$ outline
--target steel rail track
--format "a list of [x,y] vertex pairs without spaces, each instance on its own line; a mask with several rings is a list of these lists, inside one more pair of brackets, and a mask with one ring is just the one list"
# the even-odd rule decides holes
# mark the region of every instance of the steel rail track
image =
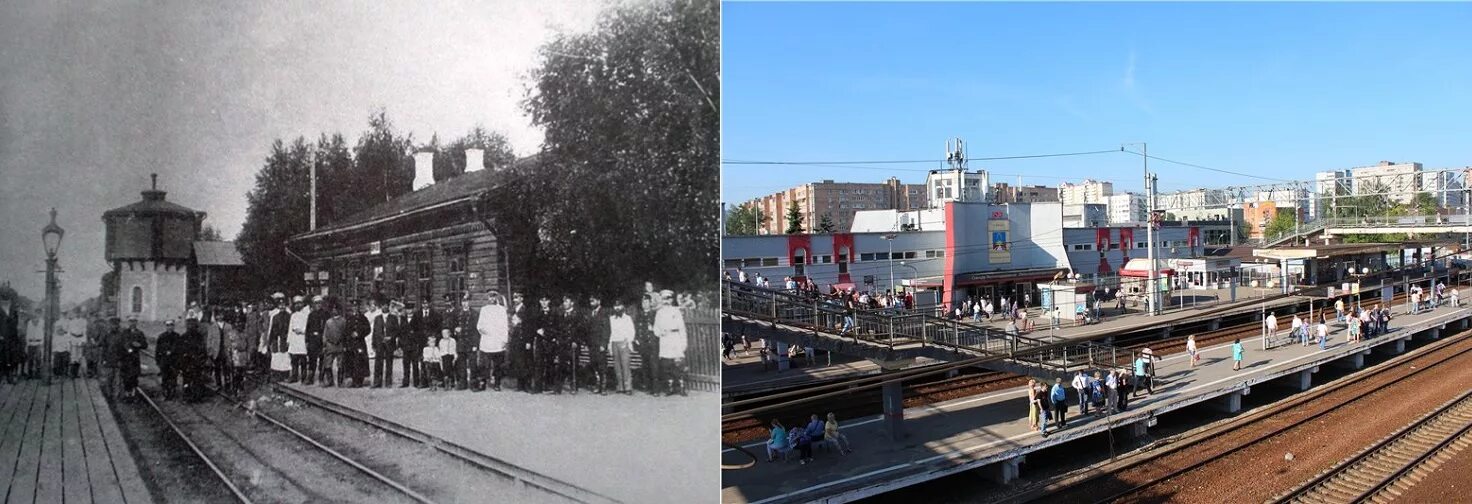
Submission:
[[273,385],[275,390],[316,407],[403,438],[422,443],[461,461],[513,480],[524,486],[534,488],[570,501],[586,504],[619,504],[617,500],[599,493],[473,450],[444,439],[369,413],[354,409],[301,392],[285,386]]
[[[256,410],[253,416],[263,419],[376,480],[391,487],[416,501],[427,504],[434,504],[434,501],[412,489],[360,463],[304,433],[289,426],[261,411]],[[244,503],[254,503],[213,460],[176,424],[150,396],[139,387],[137,391],[152,408],[191,449],[230,489],[237,499]],[[239,406],[243,406],[240,401],[209,387],[211,392]]]
[[1295,502],[1302,503],[1369,502],[1387,500],[1414,484],[1425,474],[1472,442],[1465,439],[1472,428],[1472,389],[1319,475],[1297,488],[1273,500],[1279,503]]
[[[1113,469],[1111,475],[1157,460],[1163,457],[1217,438],[1225,433],[1238,431],[1276,417],[1278,413],[1298,407],[1354,384],[1383,375],[1394,370],[1406,371],[1400,364],[1407,361],[1430,356],[1435,352],[1468,340],[1472,335],[1472,329],[1453,335],[1422,349],[1418,353],[1410,354],[1382,363],[1371,369],[1352,374],[1318,388],[1275,404],[1219,431],[1161,449],[1143,458]],[[1226,457],[1298,427],[1297,422],[1273,428],[1212,456],[1203,458],[1096,501],[1101,504],[1116,501]],[[1472,352],[1472,346],[1447,355],[1437,356],[1434,361],[1417,366],[1402,376],[1394,377],[1387,384],[1403,381],[1455,358]],[[1317,415],[1345,408],[1380,391],[1382,387],[1373,387],[1344,400],[1335,402]],[[1071,483],[1067,488],[1074,488],[1104,476],[1103,474]]]

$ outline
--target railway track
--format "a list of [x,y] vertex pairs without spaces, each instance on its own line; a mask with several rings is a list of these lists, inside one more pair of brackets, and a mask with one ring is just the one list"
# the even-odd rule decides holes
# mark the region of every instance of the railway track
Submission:
[[1472,445],[1472,391],[1468,391],[1420,419],[1331,468],[1298,488],[1274,499],[1278,503],[1387,502],[1398,496],[1456,453]]
[[[1249,414],[1144,452],[1111,465],[1107,469],[1086,473],[1048,487],[1047,501],[1082,502],[1151,501],[1155,498],[1150,490],[1249,448],[1289,435],[1304,424],[1303,419],[1317,418],[1345,408],[1362,408],[1390,385],[1404,381],[1433,369],[1439,369],[1451,360],[1472,353],[1472,331],[1465,331],[1432,344],[1414,353],[1401,356],[1361,372],[1347,376]],[[1224,447],[1211,447],[1210,443],[1234,434],[1243,440]]]
[[[140,387],[137,392],[171,429],[211,470],[240,502],[409,502],[430,503],[434,501],[403,484],[351,458],[339,451],[253,408],[248,409],[232,398],[217,394],[198,404],[160,403]],[[298,469],[299,473],[289,472],[284,468]]]

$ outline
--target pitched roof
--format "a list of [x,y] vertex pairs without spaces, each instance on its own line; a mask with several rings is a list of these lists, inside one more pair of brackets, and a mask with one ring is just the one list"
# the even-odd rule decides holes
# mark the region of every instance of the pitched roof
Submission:
[[501,179],[503,170],[521,169],[536,162],[538,155],[519,159],[510,167],[495,171],[486,169],[466,173],[437,182],[425,188],[405,194],[351,215],[331,225],[291,237],[291,240],[326,235],[375,221],[406,215],[424,209],[459,200],[475,197],[495,186]]
[[244,266],[243,260],[234,242],[224,241],[194,241],[193,246],[196,263],[203,266]]

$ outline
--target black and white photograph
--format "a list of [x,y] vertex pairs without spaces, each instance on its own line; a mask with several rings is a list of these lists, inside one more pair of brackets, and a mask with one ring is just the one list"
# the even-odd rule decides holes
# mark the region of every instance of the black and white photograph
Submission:
[[720,485],[720,232],[721,4],[716,0],[596,0],[160,2],[18,0],[0,9],[0,503],[384,502],[681,503],[716,501]]

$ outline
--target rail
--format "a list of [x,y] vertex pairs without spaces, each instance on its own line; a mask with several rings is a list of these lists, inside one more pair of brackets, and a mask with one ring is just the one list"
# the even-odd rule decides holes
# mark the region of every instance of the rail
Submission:
[[806,330],[812,334],[891,349],[905,345],[942,348],[983,357],[1002,357],[1012,362],[1053,372],[1068,372],[1088,368],[1125,368],[1136,358],[1133,352],[1102,343],[1088,342],[1062,344],[1005,332],[962,320],[947,319],[924,313],[883,310],[851,310],[836,301],[819,296],[808,296],[729,281],[722,281],[722,310],[724,314]]

